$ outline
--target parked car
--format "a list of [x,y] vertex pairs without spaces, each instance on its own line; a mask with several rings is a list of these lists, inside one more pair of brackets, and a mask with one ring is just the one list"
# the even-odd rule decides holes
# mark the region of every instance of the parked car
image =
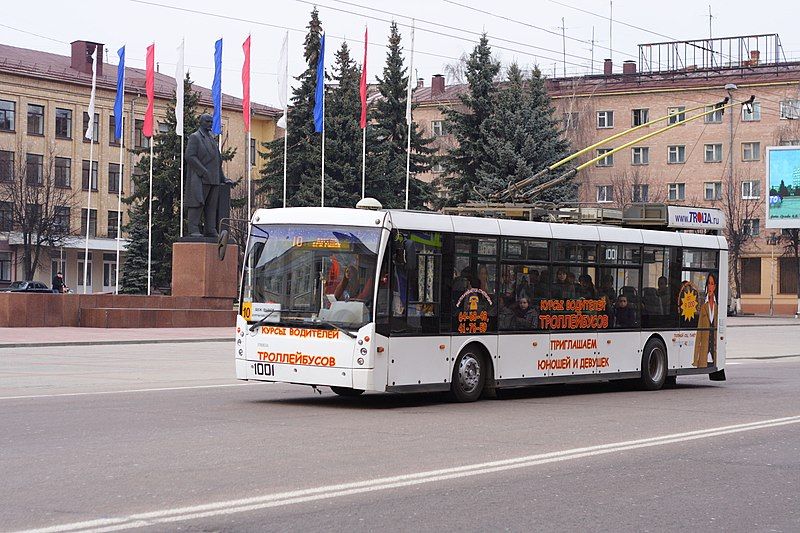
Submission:
[[47,293],[52,293],[52,291],[45,283],[36,281],[16,281],[11,283],[11,285],[6,288],[0,290],[3,292],[24,292]]

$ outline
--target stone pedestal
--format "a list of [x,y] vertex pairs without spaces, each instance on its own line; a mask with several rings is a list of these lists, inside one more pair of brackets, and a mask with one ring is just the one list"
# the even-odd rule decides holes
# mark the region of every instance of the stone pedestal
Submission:
[[172,296],[193,296],[237,299],[239,281],[237,273],[238,246],[229,244],[224,260],[220,261],[218,257],[218,248],[216,243],[204,242],[175,242],[173,246],[172,269]]

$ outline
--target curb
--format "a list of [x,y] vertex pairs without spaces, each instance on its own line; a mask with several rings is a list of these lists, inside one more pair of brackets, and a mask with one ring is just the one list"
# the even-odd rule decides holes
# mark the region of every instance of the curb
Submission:
[[163,344],[186,343],[211,342],[233,342],[235,338],[231,337],[219,338],[179,339],[161,339],[127,340],[87,341],[42,342],[32,343],[0,343],[0,349],[17,348],[44,347],[75,346],[121,345],[148,344]]

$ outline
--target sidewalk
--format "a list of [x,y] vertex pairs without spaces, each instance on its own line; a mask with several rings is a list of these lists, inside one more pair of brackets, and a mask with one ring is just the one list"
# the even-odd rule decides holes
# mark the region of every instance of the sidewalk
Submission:
[[156,343],[234,341],[235,327],[187,328],[92,328],[70,327],[53,327],[51,328],[0,328],[0,348],[71,345],[102,345]]

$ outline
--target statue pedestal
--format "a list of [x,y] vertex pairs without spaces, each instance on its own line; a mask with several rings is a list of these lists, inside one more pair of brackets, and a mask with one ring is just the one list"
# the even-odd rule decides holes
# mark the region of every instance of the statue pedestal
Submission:
[[237,273],[238,246],[229,244],[224,260],[220,261],[218,257],[218,248],[216,243],[206,242],[175,242],[173,246],[172,269],[172,296],[194,296],[237,299],[238,295],[238,285],[239,281]]

